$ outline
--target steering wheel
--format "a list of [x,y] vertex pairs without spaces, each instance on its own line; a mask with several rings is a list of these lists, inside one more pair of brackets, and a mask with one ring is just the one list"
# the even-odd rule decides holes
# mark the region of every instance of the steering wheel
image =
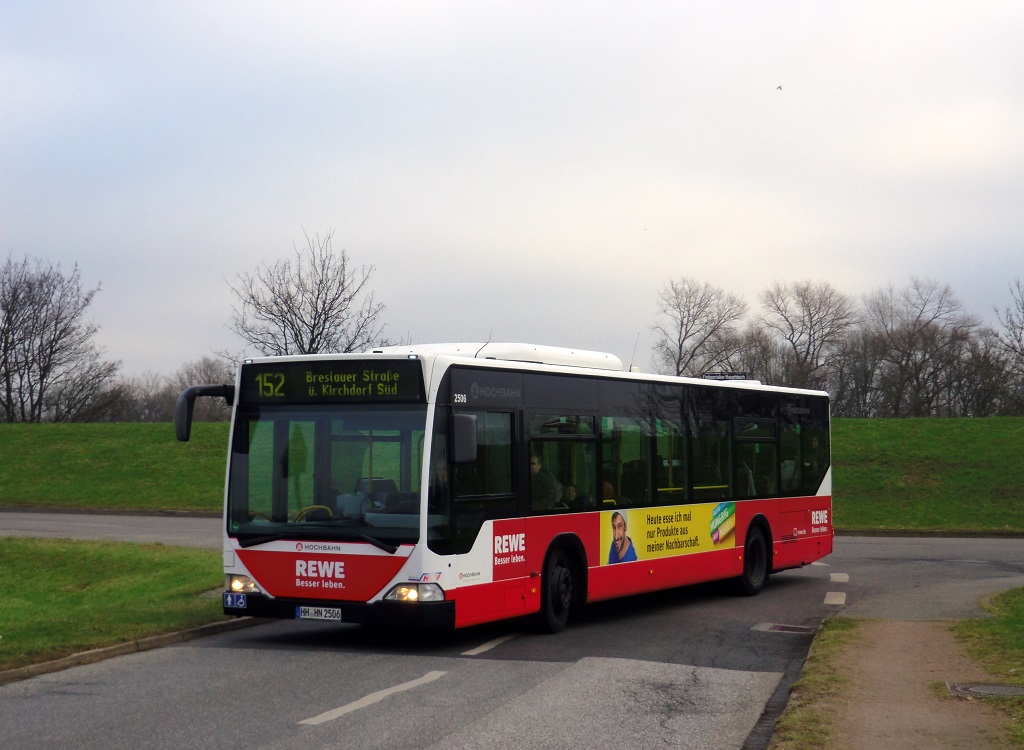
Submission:
[[320,505],[311,505],[299,510],[292,522],[298,522],[304,519],[307,515],[316,510],[323,510],[327,512],[328,517],[333,517],[333,511],[328,506]]

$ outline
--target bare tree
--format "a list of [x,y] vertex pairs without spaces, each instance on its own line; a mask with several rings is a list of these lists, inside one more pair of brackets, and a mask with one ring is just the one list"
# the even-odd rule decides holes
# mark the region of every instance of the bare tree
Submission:
[[152,372],[147,372],[141,375],[120,378],[110,387],[105,395],[105,409],[92,421],[115,422],[159,422],[172,421],[174,401],[177,394],[173,393],[166,378]]
[[972,334],[961,351],[961,357],[952,367],[948,379],[949,399],[949,416],[970,417],[1004,416],[1016,414],[1013,402],[1013,380],[1007,377],[1010,370],[1005,352],[1000,344],[998,333],[990,327],[980,327]]
[[822,388],[826,381],[831,355],[858,320],[856,305],[850,297],[839,292],[827,282],[813,282],[809,280],[786,283],[776,282],[759,296],[764,309],[762,324],[784,343],[784,383],[797,387]]
[[85,418],[116,373],[120,363],[104,362],[101,349],[93,342],[99,327],[85,320],[85,314],[99,288],[83,290],[78,265],[67,275],[57,266],[26,258],[19,261],[9,257],[0,270],[0,420],[10,422],[70,421]]
[[885,342],[885,354],[880,365],[878,386],[887,414],[897,417],[950,416],[951,378],[968,351],[972,339],[979,325],[977,319],[965,312],[949,285],[912,277],[910,287],[898,293],[890,286],[868,297],[866,306],[872,332]]
[[[234,382],[233,366],[225,360],[213,357],[203,357],[197,360],[185,363],[171,375],[165,376],[150,372],[137,376],[118,379],[98,401],[102,408],[89,418],[93,421],[128,422],[168,422],[173,420],[176,401],[181,392],[190,386],[201,384],[229,384]],[[193,418],[197,421],[224,421],[228,419],[230,410],[223,399],[200,399],[195,404]]]
[[660,372],[677,375],[698,375],[707,370],[723,366],[739,346],[737,327],[747,311],[747,304],[739,298],[706,282],[687,277],[683,277],[666,283],[660,291],[658,309],[661,319],[651,328],[659,337],[655,344],[656,366]]
[[752,321],[747,326],[740,339],[738,348],[731,354],[726,363],[727,367],[732,370],[746,373],[748,377],[758,380],[766,384],[784,384],[785,373],[784,366],[785,351],[767,328],[758,321]]
[[373,270],[372,266],[353,268],[345,251],[335,252],[332,246],[333,231],[322,237],[305,235],[307,246],[303,251],[295,247],[294,258],[264,265],[253,274],[245,273],[238,276],[238,286],[228,284],[236,300],[231,329],[264,355],[279,355],[358,351],[380,343],[384,327],[381,321],[384,305],[376,302],[367,285]]
[[1010,288],[1012,303],[1001,311],[997,308],[995,310],[1002,328],[998,333],[999,344],[1006,356],[1010,373],[1017,387],[1013,390],[1013,397],[1017,402],[1018,410],[1024,409],[1024,285],[1018,276]]
[[[203,357],[198,360],[187,362],[166,380],[169,389],[173,395],[167,405],[167,421],[173,418],[173,408],[178,394],[190,386],[202,384],[234,384],[233,366],[221,358]],[[223,421],[228,418],[230,409],[222,398],[203,398],[196,401],[193,414],[193,421]]]
[[837,347],[826,387],[832,397],[832,408],[834,416],[859,417],[892,416],[884,411],[880,403],[879,374],[888,349],[883,337],[862,326],[853,329]]

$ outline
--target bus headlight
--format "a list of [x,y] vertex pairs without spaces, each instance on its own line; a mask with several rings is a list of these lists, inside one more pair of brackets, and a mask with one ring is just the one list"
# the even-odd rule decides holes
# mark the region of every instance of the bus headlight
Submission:
[[407,602],[431,602],[444,601],[444,592],[436,583],[406,583],[396,585],[384,596],[384,600]]
[[247,594],[252,593],[262,593],[260,589],[252,579],[244,575],[228,575],[227,588],[230,592],[235,593]]

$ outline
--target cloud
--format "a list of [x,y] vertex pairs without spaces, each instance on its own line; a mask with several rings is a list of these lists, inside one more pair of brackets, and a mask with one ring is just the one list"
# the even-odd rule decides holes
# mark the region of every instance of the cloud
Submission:
[[771,281],[813,277],[856,296],[916,273],[964,287],[965,304],[982,314],[1021,270],[1024,98],[1021,76],[1024,5],[994,1],[965,11],[960,3],[872,2],[847,6],[795,3],[590,3],[585,6],[541,3],[160,3],[129,6],[101,3],[16,4],[0,29],[0,169],[0,248],[82,267],[83,277],[103,281],[94,311],[109,352],[130,371],[168,370],[230,344],[228,279],[288,254],[303,232],[335,230],[335,242],[357,262],[376,265],[374,284],[394,333],[420,341],[496,337],[612,350],[627,362],[639,331],[643,348],[661,283],[685,275],[705,279],[752,302]]

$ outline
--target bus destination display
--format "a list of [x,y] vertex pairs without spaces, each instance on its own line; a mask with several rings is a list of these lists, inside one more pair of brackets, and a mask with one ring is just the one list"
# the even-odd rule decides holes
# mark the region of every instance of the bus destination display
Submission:
[[246,403],[282,403],[415,402],[423,399],[422,373],[419,360],[362,361],[317,361],[263,363],[243,365],[241,384],[241,402]]

